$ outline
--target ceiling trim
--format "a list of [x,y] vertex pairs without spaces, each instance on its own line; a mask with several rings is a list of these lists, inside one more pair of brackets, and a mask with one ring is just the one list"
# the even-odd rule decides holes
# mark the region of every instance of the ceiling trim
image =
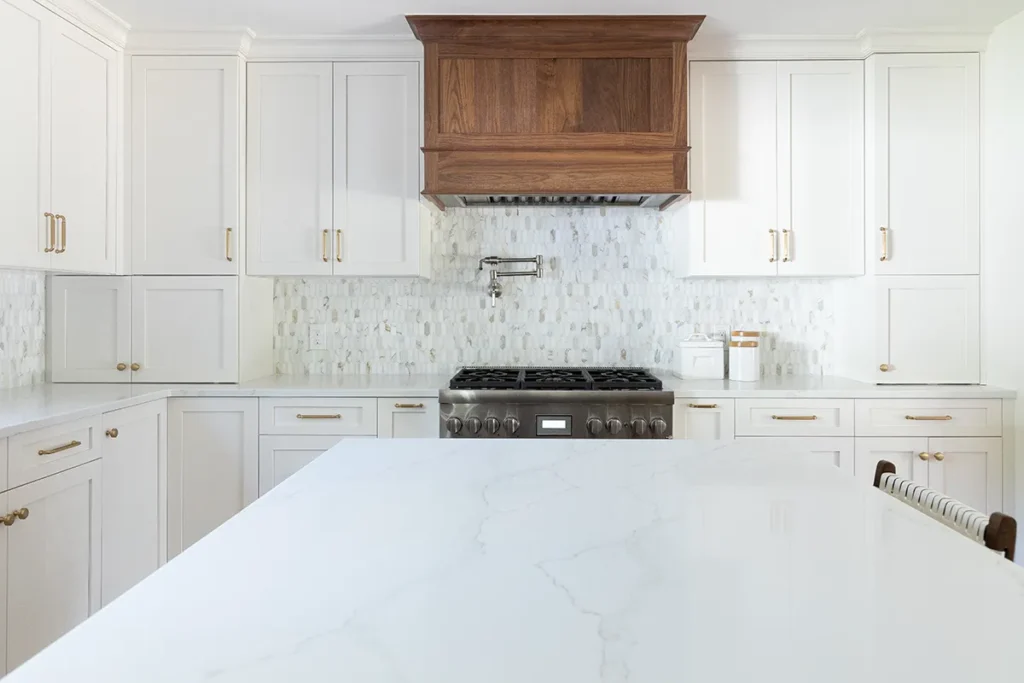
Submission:
[[134,55],[232,56],[247,57],[251,49],[255,35],[253,31],[246,27],[217,30],[140,31],[131,31],[128,37],[127,50]]
[[309,61],[342,60],[409,61],[422,61],[423,54],[422,43],[410,36],[381,35],[376,36],[314,35],[276,36],[256,36],[248,57],[249,61]]
[[94,35],[115,48],[124,48],[130,27],[128,23],[98,3],[93,0],[35,0],[42,6]]
[[746,35],[732,36],[698,35],[687,45],[688,56],[691,61],[739,60],[859,59],[863,59],[877,53],[979,52],[984,52],[990,34],[981,32],[879,30],[865,30],[854,36],[810,36]]

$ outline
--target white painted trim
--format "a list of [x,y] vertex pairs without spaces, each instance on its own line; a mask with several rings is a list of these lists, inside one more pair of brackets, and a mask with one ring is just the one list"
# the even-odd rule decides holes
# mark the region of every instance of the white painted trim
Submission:
[[333,35],[297,35],[293,36],[257,36],[248,57],[249,61],[332,61],[336,60],[401,61],[421,61],[423,56],[422,43],[410,36],[355,36]]
[[133,56],[233,56],[246,57],[251,49],[256,33],[246,27],[232,29],[216,30],[136,31],[132,31],[128,37],[127,49]]
[[698,35],[688,45],[688,57],[692,61],[743,60],[864,59],[874,54],[886,53],[973,52],[984,52],[990,34],[979,32],[878,30],[865,30],[854,36],[830,35],[821,36],[807,35],[742,35],[732,36]]
[[114,48],[123,49],[125,45],[130,25],[125,21],[104,7],[93,0],[35,0],[38,4],[67,20]]

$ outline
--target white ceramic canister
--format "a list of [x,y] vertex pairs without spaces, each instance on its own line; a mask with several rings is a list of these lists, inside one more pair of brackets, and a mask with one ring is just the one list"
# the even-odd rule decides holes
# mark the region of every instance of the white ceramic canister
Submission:
[[722,339],[714,339],[703,334],[692,334],[685,340],[679,343],[679,360],[674,371],[675,375],[683,379],[723,379],[725,375],[725,353]]
[[732,332],[729,344],[729,379],[734,381],[753,382],[760,380],[760,332],[736,330]]

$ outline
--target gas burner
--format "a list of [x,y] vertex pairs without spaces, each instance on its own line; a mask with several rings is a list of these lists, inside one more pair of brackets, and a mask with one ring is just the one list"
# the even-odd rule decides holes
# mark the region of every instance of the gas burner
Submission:
[[450,381],[450,389],[515,389],[520,387],[521,370],[509,368],[466,368],[459,371]]
[[498,367],[471,367],[462,369],[451,379],[449,388],[453,390],[493,390],[502,389],[535,390],[662,390],[662,382],[643,368],[610,368],[534,367],[520,368]]
[[550,368],[526,368],[524,372],[522,389],[546,389],[550,390],[563,389],[569,390],[590,388],[590,382],[585,370],[569,368],[564,369]]
[[662,382],[645,370],[630,368],[620,369],[594,369],[589,371],[593,381],[593,388],[601,390],[646,389],[661,390]]

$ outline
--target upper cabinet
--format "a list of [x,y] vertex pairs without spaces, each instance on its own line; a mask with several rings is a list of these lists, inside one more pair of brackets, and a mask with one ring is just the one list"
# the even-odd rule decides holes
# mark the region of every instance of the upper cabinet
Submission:
[[872,222],[867,224],[868,261],[876,273],[891,275],[947,275],[979,273],[980,226],[980,182],[979,55],[975,53],[878,55],[867,59],[868,213]]
[[380,63],[261,63],[248,65],[247,168],[247,273],[251,275],[359,275],[392,276],[426,275],[425,248],[428,243],[421,224],[419,190],[419,66],[411,61]]
[[131,258],[133,274],[231,275],[239,273],[240,207],[240,166],[242,118],[242,60],[236,57],[133,57],[131,64],[131,159]]
[[0,145],[4,159],[0,166],[0,266],[94,273],[113,273],[116,268],[117,228],[118,127],[119,55],[114,49],[29,0],[0,0],[0,92],[4,92],[4,106],[0,108]]
[[694,62],[690,64],[691,188],[688,234],[681,257],[687,276],[846,276],[863,274],[863,165],[863,62],[857,61],[755,62]]

